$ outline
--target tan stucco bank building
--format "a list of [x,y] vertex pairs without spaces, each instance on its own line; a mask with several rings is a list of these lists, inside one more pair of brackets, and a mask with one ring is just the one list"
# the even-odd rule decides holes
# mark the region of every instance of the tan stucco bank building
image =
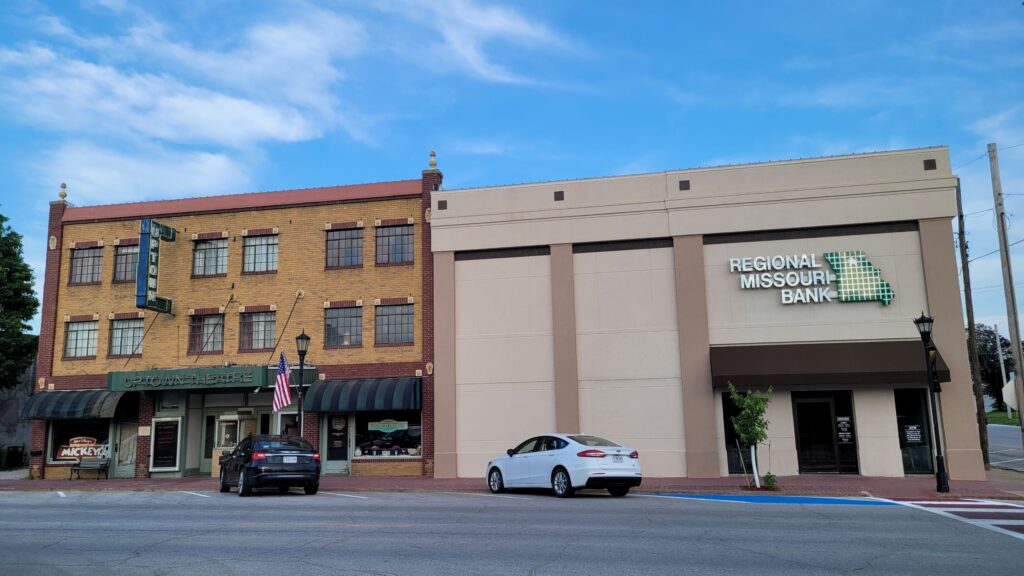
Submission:
[[724,392],[729,382],[741,389],[775,389],[769,409],[770,440],[760,447],[760,465],[779,476],[814,473],[896,476],[933,472],[933,443],[924,351],[912,320],[923,311],[933,317],[942,391],[938,410],[951,479],[984,478],[969,374],[951,223],[955,210],[955,185],[946,147],[438,192],[432,198],[435,309],[435,476],[480,477],[488,460],[529,436],[551,431],[596,433],[639,449],[645,477],[717,477],[740,471],[741,457],[728,422],[734,408]]

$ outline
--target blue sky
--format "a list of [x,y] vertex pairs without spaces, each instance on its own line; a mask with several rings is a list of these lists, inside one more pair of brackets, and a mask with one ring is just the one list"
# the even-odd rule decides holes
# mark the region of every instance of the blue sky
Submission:
[[[987,162],[982,156],[987,142],[1000,143],[1004,192],[1024,194],[1024,147],[1004,149],[1024,142],[1024,5],[1018,0],[975,2],[700,2],[528,1],[509,3],[462,0],[347,2],[129,2],[120,0],[28,1],[6,4],[0,18],[0,210],[22,236],[41,291],[48,205],[64,180],[72,203],[81,205],[416,178],[434,148],[448,188],[620,174],[946,144],[963,183],[972,257],[996,248]],[[1005,324],[998,256],[992,255],[971,263],[978,321]],[[1011,241],[1024,238],[1024,195],[1007,197],[1012,216]],[[1024,289],[1024,256],[1015,256],[1015,269]]]

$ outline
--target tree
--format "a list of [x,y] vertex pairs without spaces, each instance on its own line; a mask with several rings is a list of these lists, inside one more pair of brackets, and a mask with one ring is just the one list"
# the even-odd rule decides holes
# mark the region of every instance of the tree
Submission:
[[0,213],[0,387],[9,388],[15,387],[23,371],[31,364],[36,348],[35,336],[28,334],[30,327],[28,323],[36,313],[38,302],[33,290],[33,273],[23,258],[22,237],[5,224],[9,220]]
[[732,383],[728,382],[730,397],[739,410],[739,414],[731,417],[732,424],[740,443],[750,448],[755,487],[760,488],[760,479],[758,473],[756,451],[756,446],[766,440],[769,422],[765,415],[773,389],[769,387],[767,393],[752,391],[741,393],[736,390]]
[[1000,367],[997,345],[997,337],[1001,348],[1007,376],[1014,370],[1014,363],[1011,344],[1008,339],[997,334],[993,327],[978,323],[976,327],[978,352],[983,392],[995,400],[997,410],[1005,410],[1002,388],[1004,384]]

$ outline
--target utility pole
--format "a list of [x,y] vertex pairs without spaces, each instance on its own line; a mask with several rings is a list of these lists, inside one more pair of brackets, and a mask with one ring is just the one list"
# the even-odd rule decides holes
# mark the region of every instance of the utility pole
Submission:
[[[1011,263],[1006,232],[1006,220],[999,168],[997,147],[995,143],[988,143],[988,150],[999,241],[1008,321],[1011,338],[1011,345],[1017,374],[1021,373],[1024,368],[1024,363],[1022,359],[1015,293]],[[1015,380],[1015,386],[1018,408],[1024,406],[1024,386]],[[1021,418],[1022,439],[1024,439],[1024,418]]]
[[[1001,337],[998,328],[998,324],[994,324],[994,329],[996,337],[996,344],[1002,380],[1001,381],[1001,389],[1004,387],[1007,381],[1007,374],[1005,368],[1005,364],[1003,356],[1003,351],[1001,345]],[[1007,404],[1004,397],[1004,403],[1006,404],[1007,412],[1007,418],[1012,419],[1011,409],[1008,402]]]
[[969,358],[972,382],[976,406],[976,417],[983,460],[986,470],[990,470],[989,443],[987,431],[987,421],[985,415],[983,393],[980,372],[980,364],[978,356],[976,332],[971,285],[968,254],[968,248],[965,232],[965,225],[963,212],[960,179],[957,177],[956,196],[958,217],[959,239],[959,248],[963,279],[968,327],[967,332]]

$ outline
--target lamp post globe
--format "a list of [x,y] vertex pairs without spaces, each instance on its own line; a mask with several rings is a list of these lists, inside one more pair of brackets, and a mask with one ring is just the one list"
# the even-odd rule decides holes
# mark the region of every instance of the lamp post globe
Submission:
[[304,375],[304,363],[306,354],[308,350],[311,338],[303,331],[296,338],[296,347],[300,362],[298,390],[298,427],[300,436],[304,436],[303,429],[303,397]]
[[932,427],[935,447],[936,491],[942,493],[949,493],[948,477],[943,454],[937,412],[938,395],[940,391],[936,366],[938,351],[932,341],[932,332],[935,320],[923,313],[913,321],[921,337],[925,355],[928,388],[931,396],[931,405]]

